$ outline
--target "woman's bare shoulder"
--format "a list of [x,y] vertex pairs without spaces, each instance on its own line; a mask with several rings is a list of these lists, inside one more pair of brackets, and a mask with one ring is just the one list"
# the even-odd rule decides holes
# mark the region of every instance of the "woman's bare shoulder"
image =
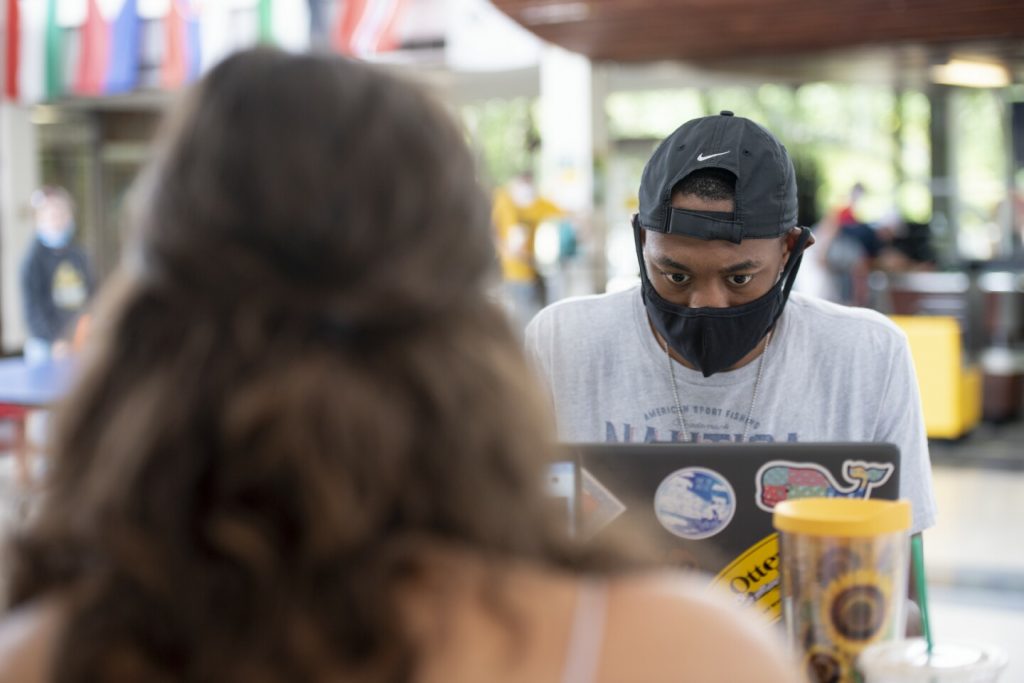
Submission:
[[54,599],[21,607],[6,614],[0,620],[0,683],[43,683],[50,679],[50,657],[58,630],[65,617],[65,608]]
[[771,626],[755,611],[742,608],[723,594],[692,578],[668,572],[634,576],[612,580],[609,584],[608,620],[601,670],[603,680],[677,681],[684,670],[688,680],[715,681],[763,680],[781,683],[797,683],[803,681],[779,631]]

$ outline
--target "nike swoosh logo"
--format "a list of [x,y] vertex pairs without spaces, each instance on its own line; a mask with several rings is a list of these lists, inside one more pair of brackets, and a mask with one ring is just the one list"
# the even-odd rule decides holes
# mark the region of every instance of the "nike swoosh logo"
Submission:
[[702,153],[698,155],[697,160],[700,162],[720,156],[727,154],[732,150],[723,152],[709,155],[706,156]]

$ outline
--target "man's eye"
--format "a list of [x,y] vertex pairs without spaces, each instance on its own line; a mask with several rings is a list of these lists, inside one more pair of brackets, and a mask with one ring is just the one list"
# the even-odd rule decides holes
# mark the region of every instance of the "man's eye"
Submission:
[[671,273],[665,272],[664,275],[669,282],[679,285],[684,284],[690,280],[689,276],[684,274],[675,273]]
[[738,286],[742,286],[748,284],[752,279],[753,275],[733,275],[728,277],[731,285]]

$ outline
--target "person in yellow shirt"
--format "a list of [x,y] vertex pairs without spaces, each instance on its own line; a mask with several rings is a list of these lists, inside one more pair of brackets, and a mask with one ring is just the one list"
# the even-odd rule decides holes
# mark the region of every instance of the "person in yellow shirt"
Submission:
[[493,203],[493,219],[503,275],[503,299],[510,316],[520,331],[546,303],[544,281],[536,266],[534,248],[535,237],[538,225],[548,219],[562,215],[564,211],[552,201],[537,195],[531,173],[523,173],[495,191]]

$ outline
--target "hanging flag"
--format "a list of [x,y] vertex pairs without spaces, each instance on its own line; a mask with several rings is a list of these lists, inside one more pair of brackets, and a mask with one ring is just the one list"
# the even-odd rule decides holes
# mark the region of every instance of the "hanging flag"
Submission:
[[396,28],[405,8],[405,0],[346,0],[335,36],[335,48],[344,54],[362,56],[393,50],[398,47]]
[[132,91],[137,87],[139,75],[140,55],[141,20],[138,13],[138,0],[123,0],[120,10],[109,27],[110,33],[110,47],[104,87],[106,93],[116,93]]
[[259,42],[274,43],[273,30],[273,10],[274,0],[259,0],[258,8],[259,36]]
[[[187,61],[186,78],[189,83],[197,81],[201,74],[201,41],[199,21],[198,16],[195,12],[190,10],[187,15],[186,26],[186,49]],[[192,0],[179,0],[183,6],[191,5]]]
[[334,47],[343,54],[350,55],[354,54],[352,47],[352,39],[369,0],[345,0],[339,18],[334,38]]
[[26,104],[40,102],[46,98],[46,64],[47,55],[45,49],[48,3],[37,0],[8,0],[6,7],[6,16],[8,23],[8,41],[5,46],[6,54],[4,93],[7,98]]
[[81,30],[81,44],[74,85],[74,91],[80,95],[95,96],[103,93],[109,57],[109,26],[100,11],[97,0],[89,0],[85,22]]
[[18,0],[7,0],[5,16],[7,33],[5,51],[4,95],[9,99],[17,100],[19,96],[19,82],[18,73],[20,66],[19,60],[20,56],[20,9]]
[[360,54],[368,54],[392,51],[399,47],[397,28],[398,23],[406,6],[406,0],[372,0],[371,6],[373,11],[360,25],[354,37],[355,45]]
[[[53,35],[57,37],[57,52],[54,56],[59,57],[60,61],[54,65],[55,73],[61,80],[57,86],[61,95],[74,94],[79,67],[85,42],[85,25],[88,17],[90,0],[57,0],[55,4],[55,27]],[[48,69],[50,62],[50,47],[48,42]]]
[[329,9],[327,0],[308,0],[310,43],[314,46],[320,48],[325,48],[330,46],[330,40]]
[[63,32],[58,22],[58,0],[48,0],[46,17],[45,34],[45,99],[54,100],[63,96],[65,92],[65,76],[64,65]]
[[232,20],[232,7],[224,0],[201,0],[193,5],[193,9],[198,13],[199,37],[200,72],[204,73],[208,71],[236,49]]
[[165,20],[165,51],[161,76],[162,86],[168,89],[175,89],[193,81],[199,76],[201,64],[199,27],[198,20],[189,0],[173,0]]
[[19,10],[20,22],[18,30],[17,100],[26,104],[41,102],[46,97],[45,80],[46,59],[45,40],[47,4],[38,0],[19,0],[20,4]]
[[540,63],[543,46],[541,40],[499,10],[489,0],[450,0],[448,7],[450,13],[443,35],[446,65],[454,71],[499,71],[534,68]]
[[56,22],[63,28],[79,28],[84,25],[88,15],[88,8],[89,0],[58,0]]
[[[165,19],[170,10],[171,0],[139,0],[138,7],[138,12],[143,21],[161,20]],[[224,0],[212,0],[223,4]]]
[[273,34],[271,38],[273,43],[283,49],[294,52],[302,52],[309,49],[311,36],[311,25],[310,8],[308,0],[274,0],[271,7],[272,17]]

